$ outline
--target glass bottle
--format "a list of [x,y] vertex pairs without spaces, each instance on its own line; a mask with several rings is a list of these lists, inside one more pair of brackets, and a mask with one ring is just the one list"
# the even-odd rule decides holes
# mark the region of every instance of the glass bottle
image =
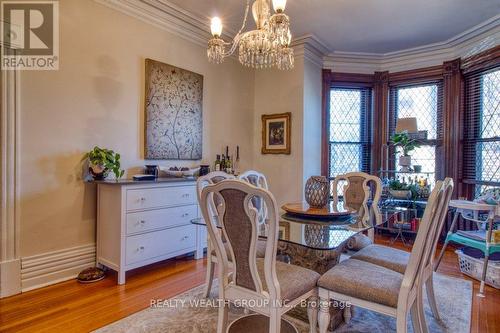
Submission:
[[214,170],[216,171],[220,171],[221,169],[221,164],[220,155],[217,154],[216,157],[215,165]]

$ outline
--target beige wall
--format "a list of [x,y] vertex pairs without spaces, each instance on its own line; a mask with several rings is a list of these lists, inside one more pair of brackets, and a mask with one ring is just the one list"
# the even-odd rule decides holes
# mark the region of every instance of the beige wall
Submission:
[[[302,200],[305,181],[312,175],[320,175],[321,147],[321,67],[300,55],[296,56],[294,69],[290,71],[267,70],[255,72],[255,111],[254,138],[255,154],[253,160],[255,169],[265,174],[268,178],[270,189],[280,206],[286,202],[298,201]],[[261,114],[283,113],[284,112],[292,112],[291,155],[285,155],[261,154],[260,148],[262,143],[261,132]]]
[[[95,186],[82,184],[79,162],[83,153],[95,145],[109,147],[123,154],[123,166],[127,169],[145,164],[142,158],[143,134],[143,112],[144,58],[151,58],[202,74],[204,78],[204,139],[203,160],[208,162],[227,144],[240,144],[243,169],[252,166],[254,129],[249,125],[254,123],[254,74],[233,60],[218,66],[208,64],[204,47],[198,46],[148,24],[89,0],[60,0],[60,71],[27,71],[22,73],[21,92],[21,257],[28,256],[94,242],[95,210]],[[288,111],[288,106],[278,109],[271,108],[264,112]],[[284,92],[277,99],[287,99],[290,92]],[[200,162],[185,162],[182,164],[197,164]],[[168,165],[181,163],[161,162]],[[289,103],[299,102],[298,98]]]
[[[290,71],[269,70],[255,71],[255,95],[254,140],[254,168],[265,174],[269,181],[270,191],[274,194],[279,205],[285,202],[295,201],[301,199],[300,181],[302,177],[302,160],[303,92],[304,64],[303,59],[296,59],[294,69]],[[286,113],[291,112],[292,129],[291,134],[291,155],[261,154],[262,134],[261,118],[262,114]]]

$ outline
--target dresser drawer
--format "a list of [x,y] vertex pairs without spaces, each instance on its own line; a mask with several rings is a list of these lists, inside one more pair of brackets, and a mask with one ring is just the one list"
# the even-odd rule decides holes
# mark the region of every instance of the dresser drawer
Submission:
[[196,227],[193,225],[188,225],[139,235],[126,237],[126,263],[127,265],[165,255],[174,252],[190,248],[195,248],[196,242]]
[[148,231],[161,228],[165,228],[190,224],[190,221],[197,216],[197,205],[191,205],[189,206],[182,206],[169,208],[127,213],[126,218],[126,229],[127,235],[135,233]]
[[142,209],[146,209],[162,207],[192,204],[196,204],[197,200],[196,197],[195,186],[180,186],[176,187],[155,188],[139,189],[133,189],[127,190],[127,211]]

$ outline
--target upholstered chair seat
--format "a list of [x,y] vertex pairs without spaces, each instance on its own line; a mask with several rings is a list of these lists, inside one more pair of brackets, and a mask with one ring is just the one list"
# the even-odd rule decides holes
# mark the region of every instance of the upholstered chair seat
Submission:
[[403,279],[403,275],[395,271],[364,261],[353,259],[348,259],[335,266],[325,273],[318,281],[318,286],[334,292],[352,296],[363,300],[380,304],[395,308],[398,301],[398,294],[400,290]]
[[391,248],[385,246],[373,244],[366,247],[362,249],[350,257],[353,259],[359,260],[371,263],[376,265],[381,266],[399,273],[404,274],[410,257],[410,253],[402,250]]
[[[265,256],[266,244],[266,240],[262,239],[259,239],[257,242],[257,246],[256,257],[259,258],[264,258]],[[227,253],[230,253],[229,246],[230,245],[226,242],[225,241],[224,246],[226,249]],[[216,254],[215,249],[212,249],[212,253],[211,253],[214,257]],[[231,262],[231,258],[229,256],[228,258]]]
[[[276,264],[276,272],[280,287],[281,295],[281,300],[293,300],[315,288],[321,275],[316,272],[306,268],[277,261]],[[268,292],[268,289],[264,278],[264,259],[257,259],[257,267],[259,275],[263,284],[263,289]]]

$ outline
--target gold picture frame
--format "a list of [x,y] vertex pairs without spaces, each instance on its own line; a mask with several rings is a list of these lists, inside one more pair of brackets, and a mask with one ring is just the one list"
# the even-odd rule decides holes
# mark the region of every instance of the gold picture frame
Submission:
[[284,113],[267,115],[262,115],[262,154],[291,154],[291,112]]

